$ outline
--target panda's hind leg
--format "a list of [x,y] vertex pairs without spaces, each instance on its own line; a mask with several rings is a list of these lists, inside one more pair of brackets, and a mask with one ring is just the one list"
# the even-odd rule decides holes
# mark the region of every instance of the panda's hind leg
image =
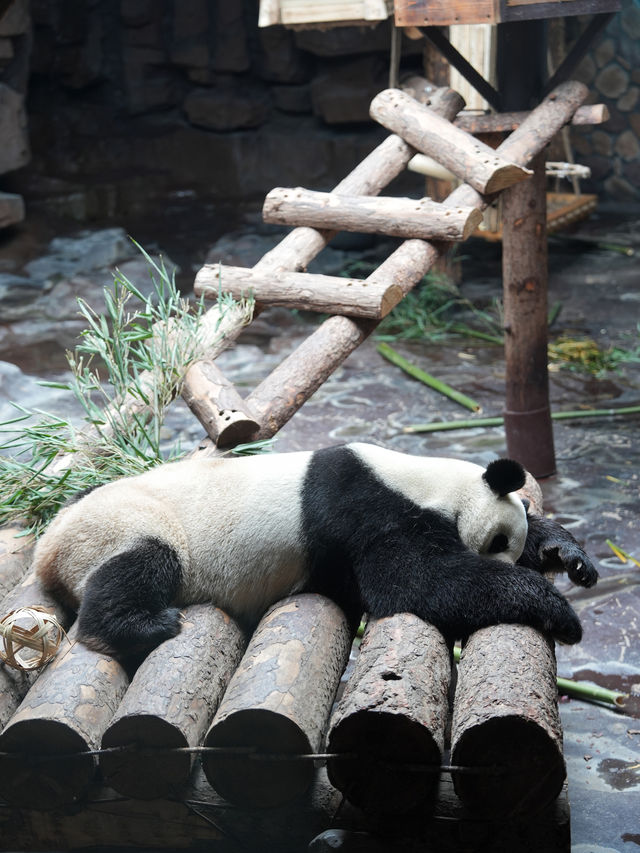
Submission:
[[90,648],[125,661],[141,659],[163,641],[177,635],[180,630],[180,613],[177,608],[169,606],[174,599],[181,579],[181,565],[175,550],[159,539],[145,538],[136,543],[134,547],[107,560],[92,573],[87,582],[78,614],[78,639]]

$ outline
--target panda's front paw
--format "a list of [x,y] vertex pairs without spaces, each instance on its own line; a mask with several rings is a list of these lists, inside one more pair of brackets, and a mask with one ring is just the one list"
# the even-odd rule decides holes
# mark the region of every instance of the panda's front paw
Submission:
[[576,613],[565,597],[550,584],[549,595],[546,599],[546,615],[544,628],[549,633],[559,642],[567,644],[574,644],[581,641],[583,633],[581,623]]
[[585,552],[576,542],[547,542],[542,549],[542,563],[544,570],[559,572],[566,572],[572,583],[588,588],[596,584],[599,576],[595,567]]

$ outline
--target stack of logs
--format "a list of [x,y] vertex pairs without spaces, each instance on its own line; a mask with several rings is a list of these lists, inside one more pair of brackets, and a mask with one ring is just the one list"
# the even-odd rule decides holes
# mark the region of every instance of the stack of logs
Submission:
[[[0,615],[35,603],[49,607],[69,630],[69,643],[40,675],[0,668],[0,844],[3,849],[68,849],[93,845],[179,847],[207,840],[222,849],[296,849],[330,826],[395,833],[393,849],[417,849],[434,842],[439,850],[454,850],[467,830],[476,839],[491,831],[491,850],[568,850],[568,825],[559,797],[565,776],[557,702],[553,646],[540,634],[521,626],[499,626],[474,634],[463,650],[450,720],[451,654],[434,628],[407,614],[368,623],[352,675],[339,691],[352,640],[340,609],[320,596],[299,595],[279,603],[266,614],[249,642],[232,620],[209,604],[186,608],[182,633],[154,651],[131,678],[116,662],[76,644],[70,617],[38,587],[28,568],[28,546],[4,531],[0,578],[6,592]],[[194,453],[215,455],[218,446],[272,436],[425,273],[444,250],[442,241],[463,239],[475,226],[488,194],[527,177],[527,165],[565,123],[579,115],[586,88],[571,82],[557,89],[493,152],[450,123],[462,106],[452,91],[427,89],[427,106],[396,90],[379,94],[371,112],[398,135],[391,135],[330,194],[275,190],[264,205],[268,219],[304,221],[250,271],[206,266],[197,276],[198,291],[253,291],[258,305],[279,303],[333,314],[244,401],[212,361],[239,333],[247,319],[241,310],[220,333],[216,306],[207,311],[207,326],[219,333],[207,357],[186,371],[183,395],[209,433]],[[301,272],[339,228],[362,227],[365,222],[406,239],[367,280],[330,279]],[[443,204],[374,198],[406,165],[418,148],[430,155],[434,144],[451,152],[444,164],[464,181]]]

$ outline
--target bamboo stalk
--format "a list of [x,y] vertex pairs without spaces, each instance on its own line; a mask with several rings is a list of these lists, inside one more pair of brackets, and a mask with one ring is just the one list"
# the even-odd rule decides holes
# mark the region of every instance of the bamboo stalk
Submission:
[[480,405],[474,400],[441,381],[414,365],[404,358],[386,343],[382,343],[377,346],[378,351],[382,356],[414,378],[422,382],[434,390],[446,396],[469,410],[477,412],[481,410]]
[[[403,428],[403,433],[425,433],[441,431],[449,431],[468,428],[501,426],[505,422],[502,416],[461,420],[457,421],[437,422],[410,425]],[[552,412],[551,417],[555,420],[561,420],[578,419],[590,417],[604,417],[640,414],[640,405],[615,409],[599,409]]]

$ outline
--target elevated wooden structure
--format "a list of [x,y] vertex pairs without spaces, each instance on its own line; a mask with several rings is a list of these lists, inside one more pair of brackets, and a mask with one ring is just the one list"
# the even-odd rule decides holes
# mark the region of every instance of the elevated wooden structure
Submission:
[[[41,850],[128,846],[185,847],[203,842],[209,850],[300,850],[315,837],[312,850],[335,849],[336,832],[367,832],[358,838],[372,852],[387,844],[390,832],[397,850],[458,850],[465,835],[490,838],[493,851],[568,851],[569,838],[553,650],[545,638],[524,626],[500,626],[477,633],[463,654],[452,719],[448,699],[452,692],[449,652],[435,630],[406,613],[368,625],[356,667],[337,705],[333,705],[352,640],[339,608],[318,596],[298,594],[272,607],[250,639],[210,604],[186,608],[183,632],[151,653],[132,679],[117,663],[74,642],[71,628],[69,645],[41,675],[0,668],[0,849]],[[425,106],[390,91],[377,102],[400,105],[384,115],[392,133],[318,205],[326,218],[319,227],[298,226],[251,270],[203,269],[196,278],[196,289],[205,291],[213,275],[225,285],[255,290],[258,309],[276,299],[324,311],[339,308],[244,400],[212,362],[216,354],[239,334],[247,319],[241,313],[225,327],[225,341],[212,343],[210,356],[186,371],[183,395],[208,433],[193,454],[215,456],[221,446],[274,435],[343,360],[373,331],[391,303],[409,292],[446,248],[440,240],[411,236],[422,223],[403,222],[407,238],[379,268],[363,281],[340,280],[344,291],[359,289],[359,300],[336,293],[337,282],[303,272],[336,231],[331,205],[358,207],[358,222],[368,219],[374,199],[420,149],[436,157],[445,143],[461,103],[455,92],[433,89]],[[539,175],[540,152],[556,132],[574,116],[587,92],[579,83],[561,86],[521,121],[490,158],[463,129],[456,134],[461,184],[437,210],[437,219],[458,218],[458,235],[491,198],[481,193],[497,175],[516,210]],[[38,587],[28,570],[28,553],[5,546],[0,572],[9,591],[0,605],[0,613],[35,604],[48,605],[68,628],[71,618]],[[517,307],[543,304],[545,294],[535,285],[509,295],[513,313],[510,334],[526,354],[530,349]],[[544,211],[535,210],[533,240],[544,236]],[[540,512],[540,492],[530,481],[527,494]],[[413,132],[435,114],[430,135]],[[206,329],[216,328],[217,307],[208,311]],[[294,220],[300,207],[292,194],[288,215]],[[414,128],[410,143],[402,137],[406,127]],[[452,755],[446,753],[450,725]],[[360,303],[372,306],[363,316]]]

